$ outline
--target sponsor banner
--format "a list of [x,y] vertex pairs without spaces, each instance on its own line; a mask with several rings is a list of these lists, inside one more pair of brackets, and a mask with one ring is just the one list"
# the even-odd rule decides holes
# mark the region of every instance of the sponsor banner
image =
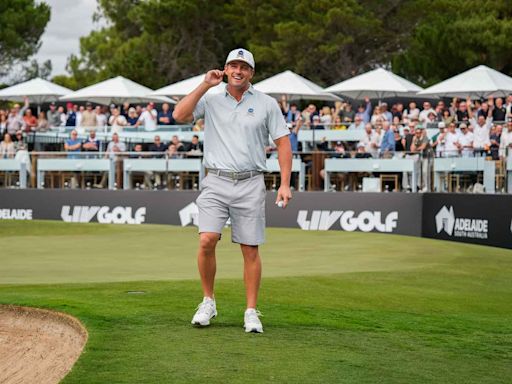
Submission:
[[425,194],[423,198],[423,226],[422,235],[425,237],[466,242],[512,248],[512,196],[506,195],[445,194]]

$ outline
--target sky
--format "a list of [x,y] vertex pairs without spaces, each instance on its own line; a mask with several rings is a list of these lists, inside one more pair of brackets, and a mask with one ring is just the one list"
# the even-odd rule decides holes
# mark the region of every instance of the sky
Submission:
[[97,5],[96,0],[44,0],[51,8],[51,17],[41,38],[42,44],[38,52],[34,57],[41,63],[49,59],[52,61],[52,76],[66,73],[65,68],[67,62],[67,58],[73,53],[75,54],[79,53],[79,38],[88,35],[92,29],[99,29],[99,25],[93,23],[92,17]]

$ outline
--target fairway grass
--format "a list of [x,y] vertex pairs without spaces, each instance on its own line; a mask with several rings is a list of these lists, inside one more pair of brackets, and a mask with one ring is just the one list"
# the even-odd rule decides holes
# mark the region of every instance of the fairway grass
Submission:
[[189,323],[201,295],[195,264],[196,229],[164,226],[118,226],[45,222],[0,222],[0,240],[4,245],[0,254],[0,303],[50,308],[68,313],[78,318],[88,328],[89,338],[85,351],[63,383],[454,383],[509,383],[512,373],[512,251],[495,248],[392,235],[337,232],[309,232],[287,229],[268,229],[268,244],[263,247],[264,272],[259,309],[263,312],[264,334],[245,334],[243,330],[244,291],[241,279],[242,268],[238,247],[229,242],[229,232],[225,233],[218,252],[219,276],[216,287],[218,318],[206,329],[193,328]]

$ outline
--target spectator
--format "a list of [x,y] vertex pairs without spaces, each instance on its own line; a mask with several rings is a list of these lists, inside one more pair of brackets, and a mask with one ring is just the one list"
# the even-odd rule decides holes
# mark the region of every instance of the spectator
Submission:
[[365,126],[365,133],[362,139],[359,141],[358,146],[363,145],[365,149],[365,152],[370,152],[371,150],[371,145],[373,138],[374,134],[371,123],[367,123]]
[[457,157],[459,149],[459,134],[456,130],[456,123],[451,123],[448,127],[448,131],[445,136],[444,153],[444,157]]
[[436,157],[442,157],[443,154],[445,149],[445,145],[446,133],[445,126],[444,122],[440,122],[439,125],[439,132],[435,135],[432,138],[432,145],[435,149]]
[[282,113],[285,118],[290,108],[290,104],[288,102],[286,95],[282,95],[278,103]]
[[204,131],[204,119],[198,119],[195,123],[191,131],[198,132]]
[[502,131],[502,133],[500,137],[500,156],[504,158],[510,156],[512,153],[512,116],[509,116],[507,122],[507,129]]
[[139,118],[135,108],[134,107],[130,107],[128,113],[127,122],[129,126],[135,126]]
[[64,127],[66,124],[67,118],[67,114],[65,113],[63,105],[58,107],[58,112],[60,119],[60,126]]
[[7,119],[7,131],[11,136],[11,137],[15,135],[16,131],[24,129],[24,122],[23,118],[25,111],[29,108],[29,103],[28,98],[25,97],[24,107],[20,109],[20,105],[16,104],[11,109],[10,113]]
[[112,132],[115,133],[120,133],[122,130],[128,123],[126,119],[122,114],[121,116],[119,109],[115,106],[112,110],[112,114],[110,117],[108,122],[111,127]]
[[380,106],[376,106],[373,111],[373,114],[370,120],[371,124],[374,125],[380,120],[382,122],[383,119],[385,118],[383,114]]
[[417,107],[416,103],[413,101],[409,103],[409,108],[403,112],[403,120],[407,122],[418,119],[419,117],[420,111]]
[[343,109],[339,112],[341,119],[342,122],[347,124],[353,122],[355,117],[356,112],[352,110],[352,105],[349,103],[345,103],[345,105]]
[[1,142],[0,143],[0,159],[14,158],[16,152],[14,144],[11,137],[9,133],[6,132],[3,137],[3,141]]
[[3,137],[4,133],[7,132],[7,124],[8,126],[7,119],[7,115],[4,111],[0,111],[5,113],[0,113],[0,137]]
[[507,102],[505,106],[506,110],[506,119],[507,121],[509,117],[512,117],[512,94],[511,94],[507,96]]
[[398,156],[398,153],[402,153],[400,155],[401,158],[403,155],[403,153],[405,149],[403,143],[403,139],[397,126],[392,125],[393,132],[395,144],[395,152]]
[[94,111],[92,105],[89,101],[88,103],[87,101],[85,110],[82,112],[82,116],[81,125],[85,127],[94,127],[98,126],[97,114],[95,110]]
[[429,190],[430,186],[430,163],[429,158],[431,155],[431,150],[430,141],[423,126],[419,125],[415,131],[415,136],[411,145],[411,152],[414,154],[419,154],[421,155],[420,159],[422,167],[421,178],[421,185],[424,192]]
[[501,98],[497,98],[494,103],[494,107],[492,111],[492,115],[493,121],[499,122],[503,122],[506,121],[507,110],[505,106],[503,104],[503,99]]
[[430,113],[433,113],[435,117],[437,114],[436,112],[432,107],[430,103],[431,102],[425,101],[423,104],[423,109],[420,113],[418,118],[420,123],[426,125],[429,121],[429,117]]
[[464,122],[459,126],[461,133],[460,137],[459,135],[458,143],[457,147],[463,157],[473,157],[473,148],[474,134],[469,131],[468,127]]
[[68,126],[75,127],[76,125],[76,113],[73,108],[73,104],[69,102],[69,103],[66,104],[67,111],[66,114],[66,120],[65,125]]
[[194,135],[190,144],[187,149],[187,155],[190,156],[201,156],[203,151],[203,147],[201,143],[199,141],[199,137],[198,135]]
[[285,116],[285,119],[287,126],[290,130],[290,136],[289,136],[291,144],[292,149],[293,153],[298,151],[298,132],[300,128],[302,120],[300,111],[295,103],[292,103],[289,108]]
[[29,108],[25,110],[24,117],[23,116],[25,130],[26,132],[30,132],[35,131],[35,129],[37,125],[37,119],[32,113],[31,108],[30,110]]
[[353,157],[358,159],[362,158],[370,158],[372,157],[370,153],[367,153],[365,144],[361,142],[360,141],[357,145],[357,150],[355,156]]
[[44,111],[41,111],[38,116],[37,122],[35,130],[37,132],[44,132],[48,131],[49,127],[49,122],[47,119]]
[[96,136],[96,133],[94,129],[91,129],[87,138],[83,143],[82,146],[83,150],[87,152],[98,152],[100,147],[100,143]]
[[163,143],[162,144],[161,139],[159,135],[154,136],[154,141],[149,147],[149,152],[154,152],[158,154],[152,154],[152,157],[161,158],[163,157],[163,153],[167,150],[167,146]]
[[[129,112],[131,108],[129,102],[125,102],[122,107],[120,112],[128,121]],[[133,108],[134,110],[136,109],[134,108]]]
[[311,129],[316,130],[324,130],[325,128],[321,123],[320,116],[318,115],[314,115],[313,117]]
[[499,160],[499,156],[500,138],[503,129],[502,125],[491,126],[490,137],[490,154],[493,160]]
[[[475,108],[477,111],[477,119],[479,116],[483,116],[485,120],[488,116],[492,116],[492,114],[490,110],[488,102],[483,102],[480,107],[481,108]],[[468,106],[468,113],[471,120],[470,106]]]
[[384,119],[391,123],[393,119],[393,115],[392,114],[388,109],[388,104],[384,102],[383,102],[380,107],[381,109],[381,114],[382,114]]
[[51,102],[50,104],[50,108],[47,112],[47,116],[48,122],[50,127],[57,127],[61,125],[61,119],[60,114],[57,109],[55,102]]
[[[465,122],[467,123],[469,119],[469,116],[467,108],[468,108],[468,104],[470,105],[471,103],[468,99],[468,103],[461,101],[459,104],[455,114],[458,122]],[[458,99],[454,98],[455,102]]]
[[174,159],[181,158],[182,156],[178,151],[175,144],[171,143],[170,143],[167,150],[167,157],[170,159]]
[[449,109],[444,109],[442,113],[442,117],[441,120],[444,124],[445,127],[450,126],[448,125],[455,121],[455,116],[452,114],[451,113]]
[[358,111],[355,116],[359,116],[364,124],[365,124],[371,121],[372,105],[370,100],[367,96],[364,100],[366,104],[358,106]]
[[437,128],[438,126],[437,113],[432,111],[430,111],[425,121],[424,122],[424,126],[431,129],[433,128]]
[[141,114],[135,126],[138,127],[139,125],[143,125],[145,130],[148,131],[153,131],[157,129],[157,113],[155,109],[154,108],[154,103],[150,102],[147,106],[146,110]]
[[177,135],[173,135],[171,139],[171,143],[175,146],[177,151],[180,152],[186,152],[186,148]]
[[[490,148],[490,131],[492,126],[493,118],[493,105],[487,108],[486,114],[478,114],[477,120],[474,117],[472,108],[468,106],[468,111],[469,121],[473,129],[473,134],[470,132],[465,132],[471,134],[469,137],[473,136],[471,148],[474,148],[475,155],[476,154],[484,155]],[[468,140],[468,136],[464,136],[463,141]],[[464,153],[468,154],[467,149]],[[467,103],[470,104],[469,98]],[[492,104],[492,101],[489,102]]]
[[69,153],[67,157],[71,159],[75,159],[79,157],[74,153],[77,153],[81,151],[82,142],[78,139],[78,133],[75,128],[74,130],[73,128],[70,135],[70,139],[66,140],[64,146],[65,151]]
[[403,116],[404,108],[402,103],[398,103],[394,105],[393,106],[392,110],[393,122],[395,118],[398,118],[398,121],[402,121]]
[[[342,123],[341,118],[339,115],[335,115],[335,118],[334,123],[332,127],[333,130],[346,130],[347,128],[347,126],[346,125]],[[364,124],[363,127],[364,129]]]
[[75,110],[76,116],[76,126],[79,127],[80,130],[83,131],[82,126],[82,115],[85,110],[86,109],[82,106],[80,106],[76,112]]
[[172,110],[170,109],[170,105],[167,103],[163,103],[162,106],[162,111],[158,112],[157,116],[158,118],[158,124],[161,125],[175,125],[176,123],[173,117],[172,116]]
[[[122,178],[123,174],[122,165],[122,158],[121,153],[126,152],[126,147],[125,143],[120,141],[117,133],[112,134],[112,140],[109,142],[106,150],[105,157],[109,157],[115,161],[116,173],[116,179],[115,184],[116,188],[122,186]],[[108,173],[105,172],[102,177],[100,183],[93,185],[97,188],[104,188],[107,181]]]
[[380,149],[381,156],[385,158],[389,158],[393,157],[395,150],[395,139],[393,131],[390,128],[390,123],[386,120],[383,124],[383,129],[384,131],[381,142]]
[[350,125],[348,129],[352,130],[357,129],[355,130],[360,130],[364,129],[365,125],[361,116],[356,114],[354,120],[355,121],[351,124]]
[[104,127],[107,125],[108,119],[106,112],[106,106],[102,107],[103,106],[96,106],[95,111],[96,115],[97,127]]
[[331,110],[328,106],[324,106],[321,111],[320,114],[320,121],[325,128],[326,126],[326,129],[331,129],[331,126],[333,122],[333,118],[331,114]]

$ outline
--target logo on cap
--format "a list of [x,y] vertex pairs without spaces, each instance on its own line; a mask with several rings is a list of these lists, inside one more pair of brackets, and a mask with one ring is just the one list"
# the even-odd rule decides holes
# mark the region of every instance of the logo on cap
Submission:
[[242,57],[243,59],[244,55],[244,54],[243,50],[239,50],[237,55],[238,57]]

